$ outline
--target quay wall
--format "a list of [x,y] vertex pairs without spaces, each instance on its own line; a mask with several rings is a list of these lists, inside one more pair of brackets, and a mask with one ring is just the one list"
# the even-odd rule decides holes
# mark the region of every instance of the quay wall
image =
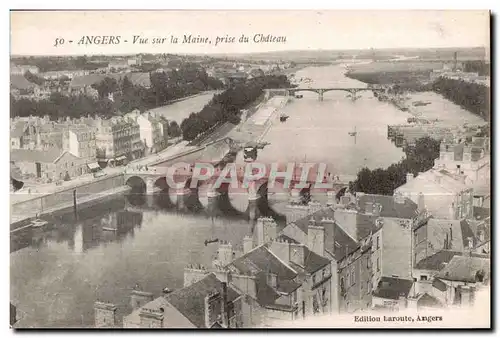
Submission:
[[80,184],[82,185],[67,188],[53,193],[44,195],[16,203],[11,206],[11,215],[16,216],[13,218],[23,218],[24,214],[25,216],[40,214],[47,210],[56,210],[69,204],[73,205],[73,191],[76,190],[77,206],[81,200],[82,201],[92,197],[90,195],[99,195],[105,192],[121,187],[125,185],[123,174],[115,174],[97,179],[91,182]]

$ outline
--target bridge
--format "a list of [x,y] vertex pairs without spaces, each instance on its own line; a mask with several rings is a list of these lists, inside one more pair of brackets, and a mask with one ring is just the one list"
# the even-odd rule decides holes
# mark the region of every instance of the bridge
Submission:
[[354,176],[343,176],[323,177],[317,181],[315,172],[306,178],[302,177],[300,170],[295,170],[291,176],[286,179],[282,176],[270,175],[257,176],[257,172],[247,174],[242,167],[238,168],[235,166],[233,171],[217,168],[211,173],[198,168],[179,168],[175,170],[163,167],[155,167],[141,170],[127,169],[124,173],[124,183],[142,194],[151,195],[162,193],[163,194],[173,192],[177,198],[177,204],[183,204],[194,196],[198,201],[202,194],[200,191],[203,190],[210,203],[218,199],[228,200],[229,191],[235,194],[241,194],[247,197],[249,204],[255,203],[260,199],[267,200],[268,192],[288,194],[290,204],[301,204],[311,196],[311,192],[326,195],[328,202],[332,204],[337,202],[339,192],[348,187],[349,181],[354,180]]
[[319,101],[323,101],[324,93],[332,91],[343,91],[349,93],[352,101],[354,101],[358,99],[357,93],[361,91],[385,92],[385,89],[381,87],[366,87],[362,88],[346,87],[335,87],[315,88],[306,88],[295,88],[273,89],[266,89],[266,99],[269,99],[270,94],[274,94],[287,96],[294,95],[299,92],[314,92],[318,94]]

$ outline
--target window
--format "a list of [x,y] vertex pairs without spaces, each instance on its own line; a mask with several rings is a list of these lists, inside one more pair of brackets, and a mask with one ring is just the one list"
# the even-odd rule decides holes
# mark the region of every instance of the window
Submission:
[[381,259],[377,258],[377,271],[380,271],[380,260]]
[[366,267],[369,268],[370,266],[370,257],[368,256],[366,260]]
[[351,285],[354,285],[355,284],[356,276],[355,272],[355,268],[353,267],[351,271]]
[[425,275],[421,275],[420,278],[421,281],[426,281],[427,280],[427,276]]
[[326,276],[326,269],[323,269],[322,272],[322,279],[324,280]]
[[379,243],[380,245],[379,240],[379,236],[377,236],[376,239],[376,243],[377,251],[380,247],[380,246]]
[[367,293],[370,293],[371,292],[370,288],[371,290],[371,281],[367,281],[366,285],[367,283]]
[[312,277],[312,283],[315,284],[316,282],[315,274],[313,274]]

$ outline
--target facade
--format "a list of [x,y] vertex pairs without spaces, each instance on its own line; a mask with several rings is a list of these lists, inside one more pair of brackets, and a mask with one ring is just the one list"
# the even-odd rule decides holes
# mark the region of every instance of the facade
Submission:
[[[123,328],[235,328],[242,327],[242,308],[243,296],[225,282],[220,281],[214,273],[207,273],[198,280],[180,289],[153,299],[151,293],[134,290],[131,297],[131,302],[134,309],[130,315],[123,317]],[[96,323],[101,322],[96,316]]]
[[130,159],[140,158],[144,152],[143,146],[140,137],[140,128],[138,124],[130,120],[119,117],[115,117],[108,120],[96,119],[96,126],[97,130],[96,135],[96,147],[97,149],[96,156],[98,160],[112,165]]
[[64,134],[63,146],[64,150],[68,150],[72,154],[78,157],[86,159],[90,161],[95,161],[96,157],[96,139],[95,128],[85,125],[71,125],[68,129]]
[[163,125],[160,120],[160,119],[151,114],[147,112],[142,114],[138,111],[134,111],[125,115],[131,121],[133,121],[139,125],[140,134],[140,138],[144,146],[147,153],[152,153],[157,152],[163,149],[166,145],[163,133]]
[[62,151],[55,149],[45,150],[13,149],[11,152],[11,163],[15,165],[21,170],[23,177],[43,182],[51,182],[73,178],[89,172],[89,168],[87,164],[87,160],[75,156],[67,151]]
[[429,211],[435,218],[452,219],[472,218],[474,194],[473,193],[473,188],[469,187],[465,184],[465,177],[462,175],[454,175],[444,169],[431,169],[413,178],[412,174],[407,175],[407,183],[395,189],[395,195],[399,194],[408,198],[418,204],[419,203]]
[[471,141],[467,142],[460,140],[442,140],[440,147],[440,156],[435,161],[435,169],[443,169],[454,174],[466,176],[465,184],[472,184],[478,181],[490,181],[490,140],[487,138],[477,137],[473,137]]

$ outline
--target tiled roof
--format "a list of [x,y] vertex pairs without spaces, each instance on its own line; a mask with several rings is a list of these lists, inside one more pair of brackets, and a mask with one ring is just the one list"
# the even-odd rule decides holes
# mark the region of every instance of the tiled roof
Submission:
[[481,220],[487,218],[491,216],[491,210],[490,208],[478,207],[473,207],[473,215],[474,219],[479,220]]
[[[457,220],[450,220],[430,218],[427,223],[427,235],[429,248],[436,251],[444,249],[459,251],[463,251],[468,244],[462,233],[461,221]],[[444,246],[447,239],[452,244],[448,247]]]
[[[222,293],[222,282],[218,280],[215,275],[215,274],[211,273],[199,281],[188,286],[173,292],[166,296],[166,300],[195,325],[199,328],[205,328],[205,310],[204,299],[209,293],[215,290]],[[232,302],[240,296],[232,287],[228,286],[227,289],[227,298],[228,302]]]
[[300,228],[303,232],[307,234],[308,230],[308,227],[311,219],[313,219],[317,222],[319,222],[324,218],[333,218],[334,216],[334,210],[331,208],[323,208],[307,216],[297,220],[294,222],[296,226]]
[[447,288],[446,283],[437,278],[436,277],[433,281],[432,286],[440,291],[445,292]]
[[330,260],[315,253],[305,246],[304,247],[304,267],[305,271],[311,274],[330,264]]
[[440,308],[444,306],[439,302],[439,300],[432,296],[427,293],[424,293],[424,294],[420,296],[417,302],[417,307],[425,307]]
[[11,75],[10,78],[10,85],[12,88],[21,89],[30,89],[36,87],[37,85],[33,83],[28,81],[23,75]]
[[280,279],[294,279],[298,274],[286,265],[278,258],[265,246],[259,246],[235,260],[229,265],[234,267],[242,273],[247,274],[252,274],[254,275],[260,272],[276,274]]
[[458,251],[442,250],[434,254],[419,261],[415,266],[416,269],[429,270],[439,271],[456,255],[461,255],[462,253]]
[[451,261],[447,264],[445,268],[441,270],[437,277],[441,279],[453,281],[472,282],[476,282],[476,274],[481,271],[485,274],[484,277],[487,278],[490,274],[490,259],[486,258],[475,257],[461,256],[454,256]]
[[397,300],[401,296],[407,297],[413,285],[413,281],[409,280],[392,277],[381,277],[377,289],[373,291],[373,296],[382,298],[391,299]]
[[330,224],[325,224],[325,249],[329,252],[333,254],[335,260],[339,261],[345,257],[349,254],[355,251],[359,248],[359,244],[351,237],[339,226],[336,223]]
[[380,211],[380,217],[389,217],[407,219],[411,219],[416,217],[418,205],[409,199],[405,198],[403,203],[397,203],[393,196],[392,196],[364,194],[361,196],[359,196],[359,201],[358,205],[361,213],[366,213],[365,206],[366,208],[366,202],[370,202],[379,204],[383,207]]
[[79,76],[73,77],[69,85],[70,88],[81,88],[95,84],[99,83],[107,77],[105,74],[87,74],[89,75]]
[[300,244],[299,242],[288,236],[283,234],[281,234],[276,238],[279,240],[280,240],[296,244]]
[[274,304],[276,300],[280,297],[280,294],[267,284],[267,279],[265,273],[259,272],[256,276],[255,280],[256,286],[256,294],[257,302],[262,306],[271,305],[269,304]]
[[10,160],[13,162],[32,162],[49,163],[53,163],[63,153],[61,150],[54,148],[42,151],[40,150],[18,149],[11,149],[11,155]]

